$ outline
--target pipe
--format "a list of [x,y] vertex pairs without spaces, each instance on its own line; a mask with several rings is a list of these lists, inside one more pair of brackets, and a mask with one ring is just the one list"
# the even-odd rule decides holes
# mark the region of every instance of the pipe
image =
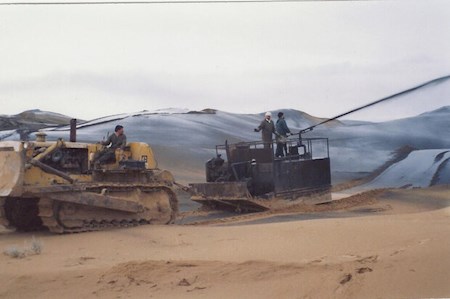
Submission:
[[52,152],[56,149],[63,146],[64,144],[64,143],[60,138],[58,141],[50,146],[43,152],[39,154],[31,160],[35,160],[39,161],[43,159],[46,156]]
[[74,183],[74,179],[72,179],[69,175],[50,166],[45,164],[40,161],[41,160],[46,156],[48,155],[58,148],[62,147],[64,145],[64,141],[60,138],[58,141],[47,148],[46,150],[30,160],[29,162],[30,164],[40,168],[44,171],[49,173],[54,174],[70,182],[70,183]]
[[44,171],[58,176],[70,182],[70,183],[74,183],[74,179],[65,173],[58,170],[35,159],[31,159],[33,160],[30,160],[30,164],[31,164],[42,169]]
[[429,85],[436,84],[440,83],[446,80],[450,79],[450,75],[435,79],[414,87],[400,92],[383,98],[372,102],[336,116],[325,120],[319,123],[302,130],[298,133],[291,135],[302,134],[311,131],[316,127],[337,119],[350,114],[364,109],[382,102],[390,100],[395,98],[412,92]]
[[77,119],[71,119],[70,122],[70,142],[76,142],[76,137],[77,123]]

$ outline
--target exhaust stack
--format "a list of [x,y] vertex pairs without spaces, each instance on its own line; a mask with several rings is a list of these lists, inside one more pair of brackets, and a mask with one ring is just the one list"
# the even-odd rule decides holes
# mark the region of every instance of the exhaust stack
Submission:
[[76,135],[77,123],[77,119],[71,119],[70,122],[70,142],[76,142]]

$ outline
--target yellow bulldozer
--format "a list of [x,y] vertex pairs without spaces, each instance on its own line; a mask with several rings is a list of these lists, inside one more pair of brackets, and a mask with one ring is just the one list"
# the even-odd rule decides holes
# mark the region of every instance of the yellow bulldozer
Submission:
[[178,210],[177,198],[173,189],[175,182],[170,172],[158,169],[152,150],[147,144],[138,142],[128,143],[126,147],[115,151],[115,159],[106,164],[98,165],[93,162],[97,153],[103,150],[103,145],[74,142],[66,142],[60,139],[56,141],[46,141],[43,133],[36,141],[0,141],[0,164],[2,168],[0,175],[0,225],[28,231],[46,227],[52,232],[59,233],[99,230],[112,227],[134,226],[144,224],[167,224],[173,222]]

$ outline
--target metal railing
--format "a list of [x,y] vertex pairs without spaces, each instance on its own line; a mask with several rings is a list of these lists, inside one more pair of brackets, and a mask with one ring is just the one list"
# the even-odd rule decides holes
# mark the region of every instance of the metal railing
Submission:
[[285,144],[288,152],[283,151],[284,156],[280,157],[275,157],[276,153],[275,150],[277,146],[277,141],[273,139],[271,143],[266,143],[262,141],[241,142],[230,144],[226,143],[222,145],[216,145],[216,154],[221,156],[224,151],[229,159],[230,155],[230,152],[239,149],[249,149],[250,151],[253,149],[264,149],[271,152],[273,160],[290,160],[297,159],[307,160],[329,158],[329,145],[328,138],[300,138],[291,136],[293,137],[288,137]]

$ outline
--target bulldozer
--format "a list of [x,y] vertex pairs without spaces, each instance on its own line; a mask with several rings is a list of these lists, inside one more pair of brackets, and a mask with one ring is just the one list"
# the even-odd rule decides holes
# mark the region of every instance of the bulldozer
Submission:
[[178,209],[177,195],[174,191],[175,180],[170,172],[159,169],[151,148],[146,143],[134,142],[128,143],[125,148],[115,150],[113,160],[99,166],[94,161],[95,156],[104,149],[103,145],[77,142],[73,140],[67,142],[61,139],[54,141],[45,141],[45,133],[37,134],[36,141],[0,141],[0,163],[2,167],[0,174],[0,225],[26,231],[35,230],[45,227],[53,233],[70,233],[149,224],[168,224],[174,222]]
[[[273,147],[274,143],[265,143],[261,141],[249,142],[243,142],[232,144],[216,145],[216,156],[205,163],[206,183],[200,183],[190,184],[191,200],[213,209],[224,209],[239,212],[257,212],[285,208],[291,204],[317,204],[331,201],[331,177],[328,138],[302,138],[290,138],[285,141],[288,150],[287,155],[280,157],[275,157]],[[221,158],[225,154],[227,160]]]

